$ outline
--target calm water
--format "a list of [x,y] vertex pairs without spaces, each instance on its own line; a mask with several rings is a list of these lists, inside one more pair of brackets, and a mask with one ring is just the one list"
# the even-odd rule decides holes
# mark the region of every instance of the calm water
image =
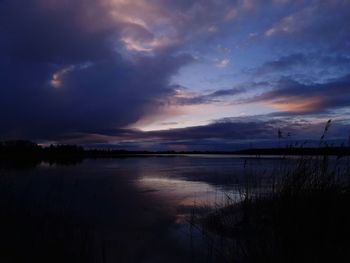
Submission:
[[[36,258],[38,263],[43,257],[46,261],[51,253],[63,253],[62,260],[85,257],[84,262],[203,262],[207,255],[199,236],[193,233],[187,222],[193,208],[221,205],[227,202],[227,196],[234,199],[239,197],[239,186],[243,184],[245,177],[254,175],[259,186],[264,179],[280,163],[279,159],[248,159],[223,156],[177,156],[175,157],[156,157],[101,160],[87,160],[75,166],[51,166],[45,163],[33,169],[17,171],[13,170],[0,170],[0,189],[1,205],[4,218],[10,217],[2,226],[7,234],[1,237],[1,242],[6,244],[6,258],[15,257],[16,252],[25,250],[28,258]],[[60,244],[49,248],[47,254],[43,255],[41,251],[51,242]]]

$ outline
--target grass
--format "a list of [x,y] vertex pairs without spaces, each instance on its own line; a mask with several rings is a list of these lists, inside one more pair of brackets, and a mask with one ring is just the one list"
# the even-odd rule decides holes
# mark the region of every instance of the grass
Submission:
[[[193,215],[192,223],[198,227],[207,238],[211,250],[216,251],[209,260],[216,262],[337,262],[350,262],[350,176],[349,161],[346,157],[340,158],[332,158],[324,154],[324,156],[302,156],[296,160],[281,159],[270,176],[268,187],[256,187],[256,179],[260,175],[249,172],[245,175],[246,184],[240,188],[241,197],[240,201],[228,199],[229,203],[222,207],[217,207],[204,217],[197,217]],[[329,128],[329,123],[327,123],[325,134]],[[324,134],[320,140],[323,145]]]
[[225,206],[217,209],[205,217],[197,221],[210,242],[217,252],[214,261],[225,262],[349,262],[350,258],[349,246],[350,242],[350,188],[348,182],[344,181],[344,175],[349,176],[347,169],[342,170],[330,169],[327,159],[321,160],[311,157],[300,159],[297,163],[296,167],[290,170],[282,169],[284,173],[277,179],[273,179],[274,186],[264,191],[254,192],[254,188],[243,189],[240,203],[233,201]]

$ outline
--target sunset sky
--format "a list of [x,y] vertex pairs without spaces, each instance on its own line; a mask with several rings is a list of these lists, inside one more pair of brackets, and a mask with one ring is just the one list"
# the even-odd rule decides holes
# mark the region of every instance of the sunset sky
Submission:
[[265,0],[73,0],[0,0],[0,140],[25,138],[41,143],[75,143],[93,147],[110,147],[130,149],[191,150],[232,150],[246,147],[275,145],[278,129],[289,135],[286,141],[318,140],[328,119],[333,119],[328,139],[338,143],[348,141],[350,128],[350,0]]

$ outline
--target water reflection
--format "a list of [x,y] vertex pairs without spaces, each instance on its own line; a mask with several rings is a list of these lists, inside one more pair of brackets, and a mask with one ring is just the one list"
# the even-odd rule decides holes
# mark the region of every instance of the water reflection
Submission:
[[149,190],[154,189],[162,195],[168,200],[177,202],[180,205],[192,205],[195,203],[202,205],[216,202],[216,198],[217,189],[209,184],[202,182],[197,182],[189,181],[178,179],[165,178],[157,177],[151,177],[145,176],[138,179],[138,183],[140,187]]
[[191,212],[194,206],[203,208],[214,205],[220,205],[227,201],[227,195],[234,199],[239,197],[239,187],[250,170],[268,169],[276,160],[251,160],[250,169],[244,168],[245,160],[238,158],[184,157],[159,157],[100,160],[87,160],[75,166],[57,166],[43,165],[27,170],[0,170],[0,233],[0,262],[28,262],[28,257],[31,261],[42,262],[195,262],[203,262],[204,255],[197,255],[193,258],[191,243],[194,239],[189,234],[186,218]]
[[208,211],[213,207],[218,207],[223,205],[228,202],[233,202],[233,200],[238,200],[242,197],[240,193],[235,187],[228,191],[226,186],[225,188],[198,181],[191,181],[183,179],[177,179],[162,177],[149,176],[145,175],[137,179],[137,185],[143,192],[151,194],[158,198],[166,201],[172,208],[175,214],[177,224],[186,224],[194,210],[204,212]]

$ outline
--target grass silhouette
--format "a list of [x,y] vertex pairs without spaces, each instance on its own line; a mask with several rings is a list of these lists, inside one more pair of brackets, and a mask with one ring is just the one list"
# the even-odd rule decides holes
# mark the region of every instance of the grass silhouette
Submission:
[[[262,186],[257,188],[253,179],[253,175],[248,173],[245,177],[246,182],[244,186],[240,186],[241,197],[239,201],[228,198],[228,204],[222,207],[218,207],[205,216],[197,217],[193,215],[196,219],[191,221],[206,236],[212,250],[216,252],[211,259],[215,262],[350,262],[350,186],[349,181],[350,177],[349,160],[345,157],[331,157],[327,155],[321,156],[301,156],[290,165],[290,159],[281,159],[270,176],[268,187]],[[332,122],[328,121],[320,141],[320,147],[326,145],[325,138]]]

